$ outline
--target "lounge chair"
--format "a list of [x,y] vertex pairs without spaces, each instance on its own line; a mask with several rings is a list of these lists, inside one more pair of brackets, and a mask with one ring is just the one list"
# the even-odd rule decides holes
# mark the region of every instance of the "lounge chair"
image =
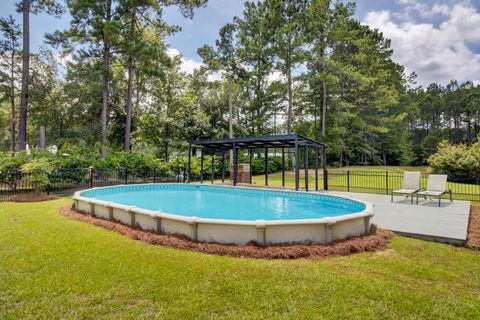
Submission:
[[411,198],[411,204],[413,204],[413,196],[421,190],[420,185],[420,179],[421,173],[419,172],[404,172],[403,183],[403,185],[401,189],[392,190],[391,195],[391,202],[393,202],[394,193],[395,194],[409,196],[410,194]]
[[450,201],[452,202],[452,193],[450,189],[446,189],[447,181],[447,175],[441,175],[431,174],[428,178],[427,188],[417,193],[417,198],[416,202],[418,205],[418,197],[423,195],[425,199],[428,197],[438,197],[438,206],[441,207],[441,199],[442,195],[449,193],[450,197]]

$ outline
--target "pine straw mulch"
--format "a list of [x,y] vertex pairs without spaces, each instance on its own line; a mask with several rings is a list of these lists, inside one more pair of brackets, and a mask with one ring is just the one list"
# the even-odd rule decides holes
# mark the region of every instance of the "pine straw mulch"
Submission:
[[372,226],[370,235],[359,237],[353,237],[326,245],[322,244],[289,244],[262,246],[255,243],[250,243],[246,245],[225,244],[197,242],[191,240],[182,235],[160,234],[152,232],[144,231],[139,228],[130,226],[104,219],[80,213],[74,210],[73,205],[68,204],[60,208],[60,213],[66,217],[117,232],[130,238],[152,244],[157,245],[224,256],[265,259],[286,259],[309,258],[323,258],[337,256],[344,256],[361,252],[372,252],[386,249],[388,244],[394,235],[392,232]]
[[470,214],[468,230],[467,235],[467,245],[475,248],[480,249],[480,206],[473,206],[472,205]]
[[59,199],[59,197],[55,195],[40,194],[34,195],[36,194],[20,194],[10,198],[9,201],[14,202],[37,202],[53,200]]

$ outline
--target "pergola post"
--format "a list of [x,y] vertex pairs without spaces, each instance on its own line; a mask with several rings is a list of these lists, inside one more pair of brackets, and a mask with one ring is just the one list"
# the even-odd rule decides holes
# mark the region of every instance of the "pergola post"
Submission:
[[233,142],[233,185],[236,186],[237,182],[238,167],[237,165],[238,157],[236,144],[237,143]]
[[225,177],[225,152],[226,151],[222,150],[222,159],[221,163],[222,169],[222,183],[224,183]]
[[204,161],[204,151],[202,147],[201,152],[201,160],[200,177],[200,182],[203,183],[203,177]]
[[253,160],[253,149],[251,148],[249,148],[249,160],[250,172],[249,183],[252,184],[253,172],[253,166],[252,168]]
[[299,151],[298,140],[299,139],[295,138],[295,188],[297,192],[299,188]]
[[318,158],[319,154],[318,150],[318,146],[319,145],[315,146],[315,190],[318,191]]
[[211,156],[212,154],[211,165],[211,182],[213,185],[214,179],[214,157],[215,151],[216,150],[212,149],[212,152]]
[[326,163],[326,147],[324,146],[322,146],[322,164],[323,168],[324,186],[324,190],[328,190],[328,173]]
[[286,148],[282,147],[282,187],[285,187],[285,149]]
[[307,192],[309,190],[308,181],[308,145],[305,145],[304,149],[305,153],[304,157],[304,161],[305,179],[305,188]]
[[192,147],[190,142],[189,144],[188,151],[188,166],[187,171],[188,175],[187,180],[189,184],[190,182],[191,176],[190,178],[191,172],[191,151]]
[[268,148],[265,148],[265,185],[268,186]]

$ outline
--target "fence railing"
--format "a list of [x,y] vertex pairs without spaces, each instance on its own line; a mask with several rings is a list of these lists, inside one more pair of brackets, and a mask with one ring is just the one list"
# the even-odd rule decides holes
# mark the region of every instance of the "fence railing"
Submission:
[[[127,184],[178,182],[183,182],[183,175],[177,176],[179,174],[167,173],[154,169],[137,172],[131,172],[126,168],[112,169],[57,169],[48,174],[48,184],[43,187],[43,191],[47,193],[68,193],[74,190],[113,185]],[[0,201],[7,201],[12,197],[21,194],[34,193],[35,186],[28,174],[23,173],[18,169],[0,170]]]
[[[403,173],[399,172],[359,171],[342,171],[328,170],[328,186],[330,190],[386,194],[390,194],[392,190],[401,188],[403,183]],[[480,201],[480,177],[476,178],[468,178],[448,176],[447,189],[451,189],[453,198],[459,200]],[[427,188],[429,173],[421,173],[420,187]]]
[[[184,182],[187,177],[180,173],[167,172],[153,169],[136,172],[131,172],[127,169],[121,168],[117,169],[59,169],[52,172],[48,175],[48,183],[43,190],[48,193],[69,193],[73,190],[104,186],[126,184],[180,182]],[[328,190],[385,194],[390,194],[391,191],[402,187],[403,179],[403,172],[355,171],[328,170]],[[35,187],[31,181],[30,177],[19,170],[0,170],[0,201],[7,201],[13,196],[20,194],[33,193]],[[453,199],[474,201],[480,204],[480,178],[468,178],[449,176],[447,186],[452,191]],[[426,188],[428,180],[428,173],[421,173],[421,187]],[[201,181],[200,175],[191,174],[190,181]],[[203,181],[207,184],[211,179],[211,174],[204,174]],[[319,174],[319,187],[323,186],[323,176]],[[216,174],[213,180],[220,181],[222,177]],[[276,186],[275,182],[271,181],[270,186]],[[229,181],[229,175],[225,175],[225,180]],[[310,179],[309,183],[314,185],[314,180]]]

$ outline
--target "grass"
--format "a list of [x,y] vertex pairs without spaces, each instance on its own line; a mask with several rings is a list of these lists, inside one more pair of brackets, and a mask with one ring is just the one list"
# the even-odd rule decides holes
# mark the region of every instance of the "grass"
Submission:
[[479,251],[399,237],[394,238],[388,251],[319,260],[270,261],[222,257],[150,245],[129,239],[113,232],[68,219],[58,214],[58,207],[68,203],[68,198],[40,203],[0,203],[0,319],[59,318],[106,319],[128,318],[195,319],[249,318],[264,319],[375,319],[382,318],[411,319],[474,319],[480,316],[480,256]]

